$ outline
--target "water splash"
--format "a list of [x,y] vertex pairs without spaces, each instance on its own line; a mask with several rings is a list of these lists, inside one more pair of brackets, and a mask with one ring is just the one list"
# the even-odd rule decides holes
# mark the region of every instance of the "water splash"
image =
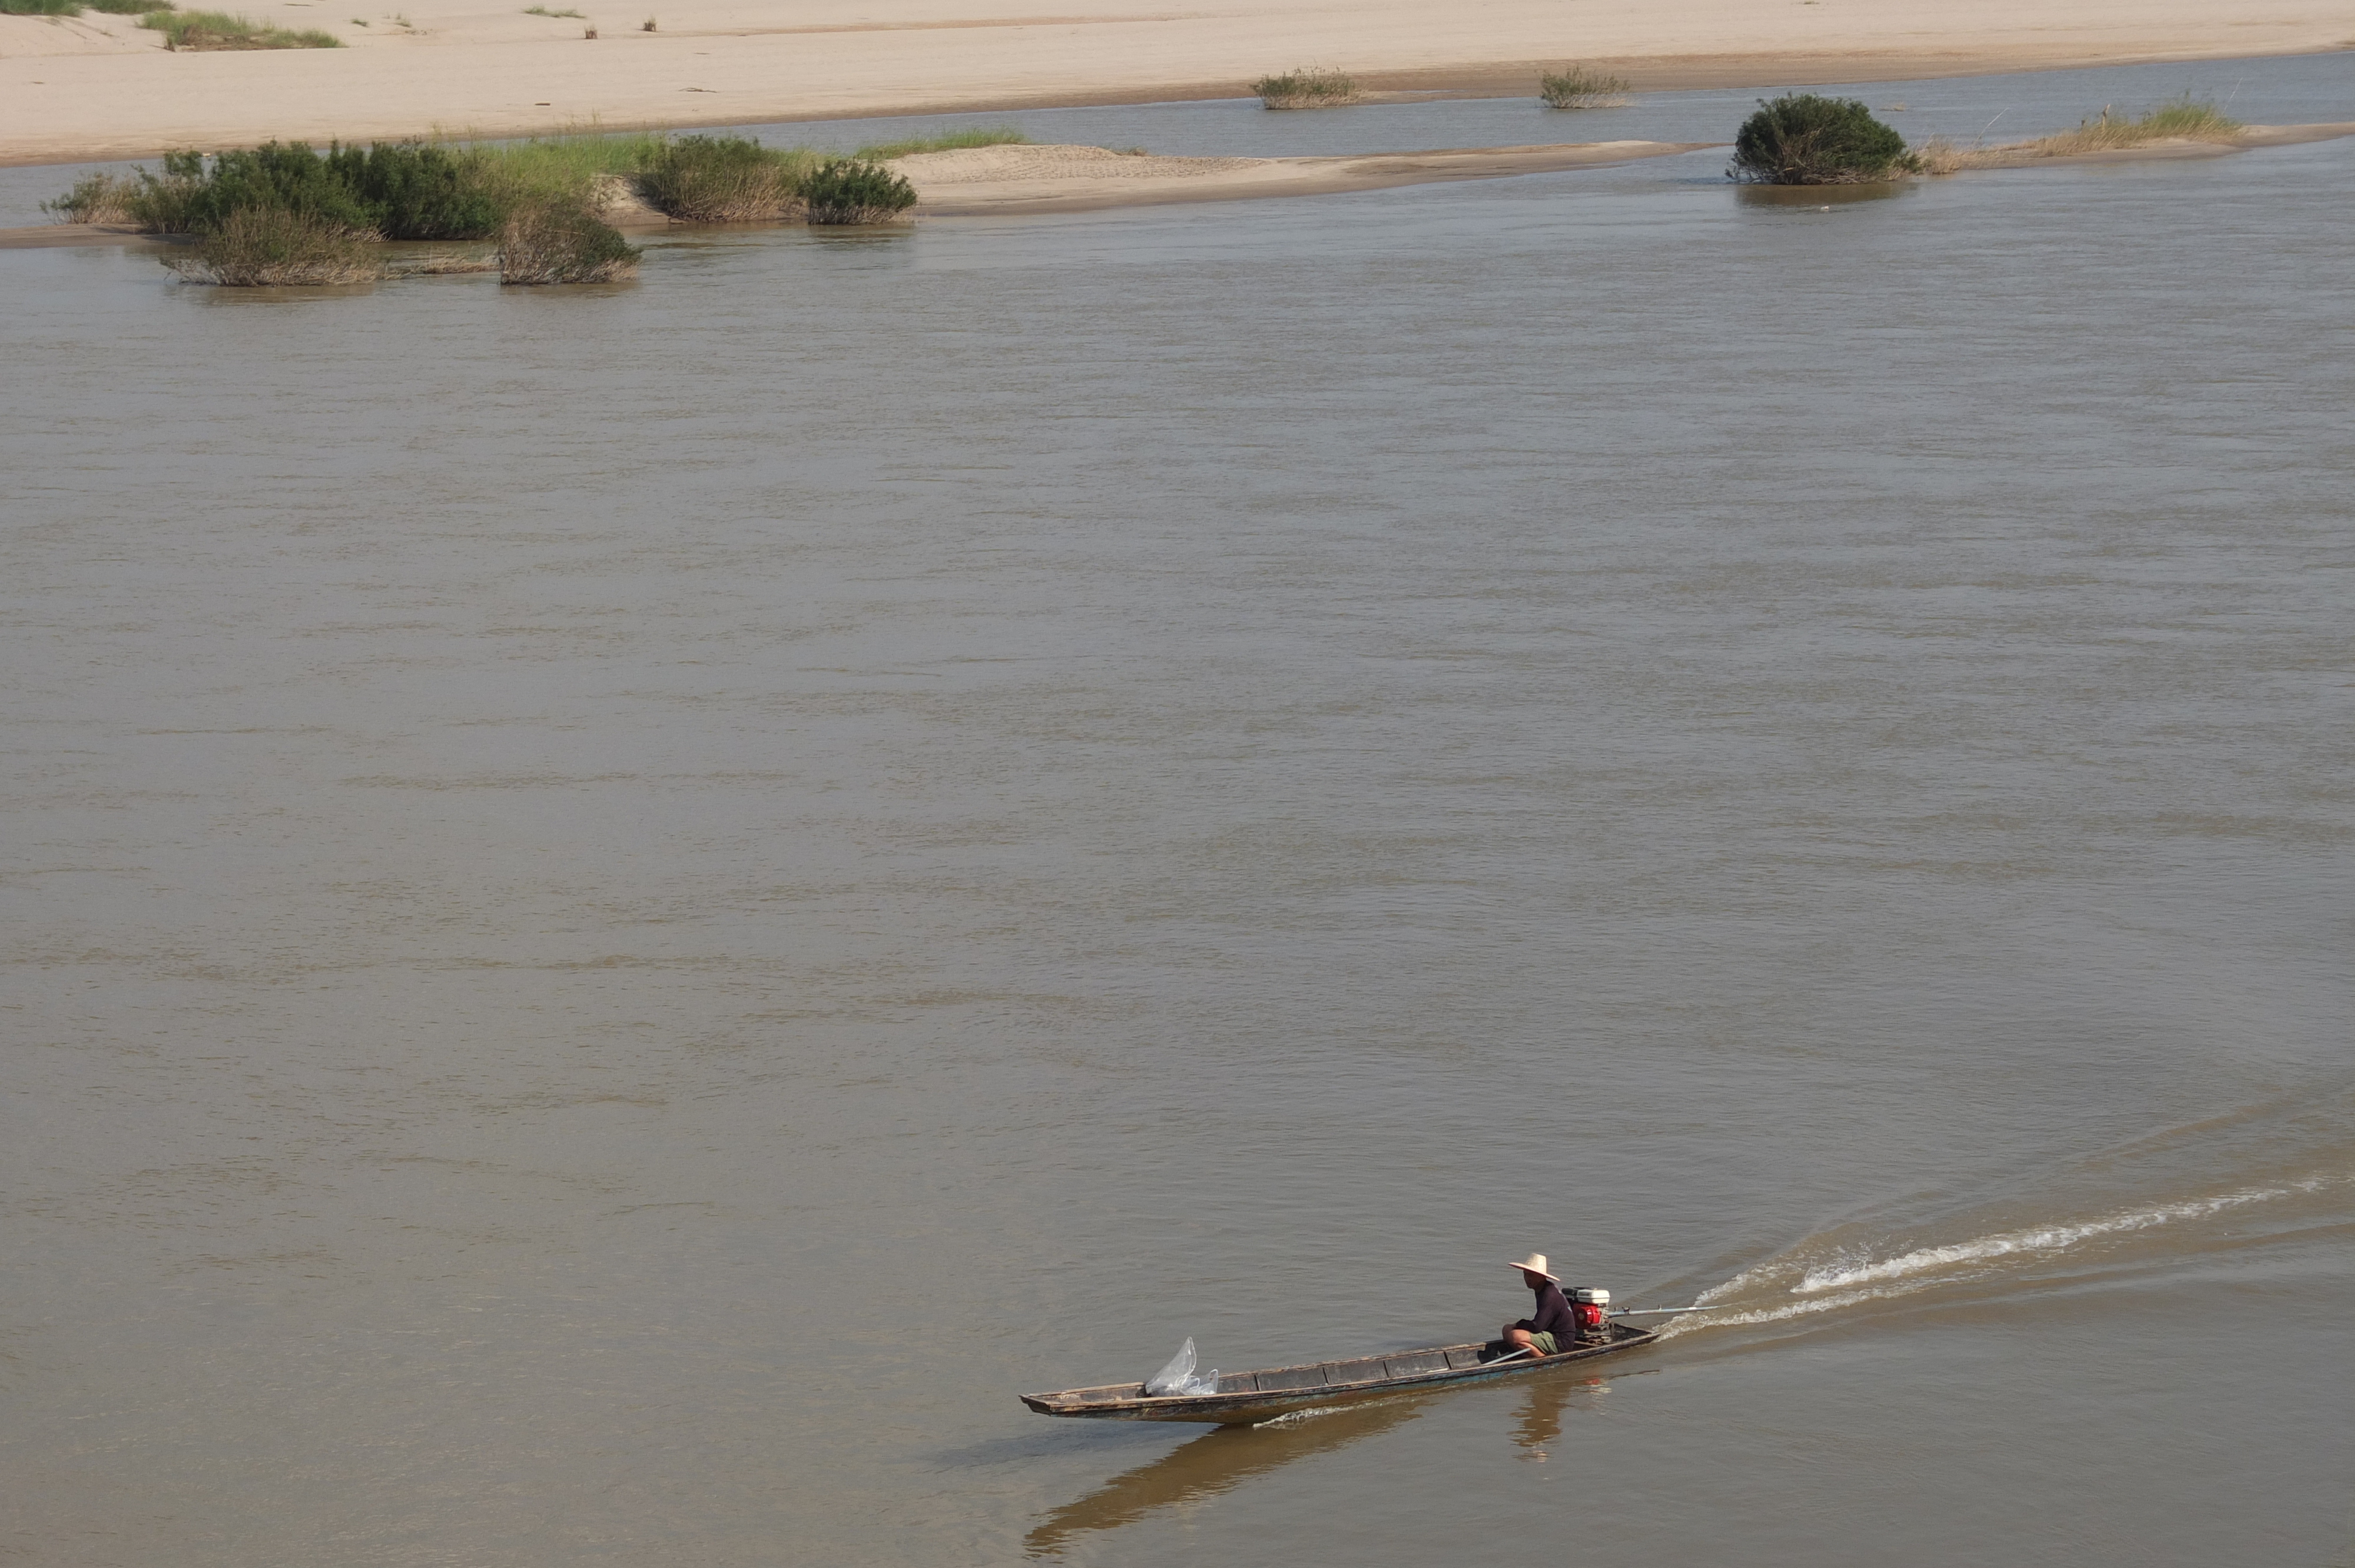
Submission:
[[1663,1330],[1666,1335],[1706,1328],[1780,1321],[1911,1294],[1943,1284],[1980,1277],[1993,1270],[1973,1266],[2023,1254],[2051,1256],[2099,1238],[2137,1232],[2301,1194],[2310,1194],[2350,1179],[2318,1175],[2277,1185],[2246,1188],[2205,1197],[2125,1209],[2093,1220],[2004,1231],[1957,1243],[1918,1248],[1881,1259],[1855,1247],[1806,1268],[1795,1282],[1786,1283],[1801,1264],[1786,1255],[1749,1269],[1698,1296],[1699,1304],[1733,1303],[1763,1287],[1782,1287],[1787,1298],[1678,1320]]

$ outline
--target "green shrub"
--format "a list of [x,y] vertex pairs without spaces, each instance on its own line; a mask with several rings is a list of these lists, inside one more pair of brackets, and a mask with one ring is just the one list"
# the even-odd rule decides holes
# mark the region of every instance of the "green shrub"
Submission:
[[807,154],[768,148],[746,138],[687,135],[660,145],[642,164],[636,184],[648,203],[672,218],[692,222],[760,221],[784,217],[798,207],[802,177],[814,161]]
[[108,14],[143,16],[173,12],[176,7],[168,0],[80,0],[88,9]]
[[1606,107],[1626,104],[1628,82],[1625,78],[1592,71],[1581,65],[1572,65],[1564,72],[1540,74],[1540,99],[1549,108],[1562,110]]
[[1028,135],[1012,128],[978,128],[955,131],[860,147],[854,156],[878,162],[926,153],[1029,143]]
[[1885,180],[1915,168],[1901,134],[1874,117],[1864,102],[1807,94],[1788,94],[1762,105],[1739,130],[1730,175],[1737,180],[1787,185],[1860,183]]
[[374,230],[377,215],[343,180],[332,161],[302,143],[272,143],[255,149],[225,153],[210,158],[194,152],[167,154],[162,178],[141,169],[134,175],[141,186],[124,204],[140,227],[165,233],[205,233],[218,228],[233,214],[247,209],[285,210],[305,216],[348,233]]
[[[400,239],[446,240],[491,238],[498,233],[509,199],[485,155],[416,143],[379,143],[365,150],[332,144],[324,155],[302,143],[270,143],[256,149],[226,153],[208,159],[194,152],[167,154],[162,177],[141,169],[115,191],[126,217],[153,232],[205,233],[219,228],[232,214],[248,210],[285,210],[311,217],[339,229]],[[85,194],[80,185],[56,206]]]
[[524,204],[506,219],[498,256],[502,284],[543,284],[606,282],[635,274],[642,253],[580,201],[560,199]]
[[169,50],[264,50],[344,47],[340,38],[324,31],[284,29],[230,14],[203,11],[182,13],[150,8],[141,18],[139,26],[161,32]]
[[822,163],[802,184],[810,224],[829,226],[868,224],[886,221],[915,205],[919,196],[908,180],[878,164],[857,158],[839,158]]
[[129,224],[132,220],[128,204],[137,186],[134,180],[101,172],[85,176],[60,197],[41,203],[42,210],[53,214],[59,222],[82,224]]
[[368,149],[332,147],[325,161],[330,172],[369,214],[368,226],[388,238],[405,240],[487,239],[499,233],[507,204],[495,189],[487,159],[479,154],[414,142],[374,144]]
[[1355,102],[1359,95],[1355,79],[1337,69],[1301,68],[1283,74],[1263,77],[1252,84],[1251,90],[1263,99],[1263,107],[1273,110],[1338,106]]
[[314,216],[284,208],[250,207],[233,212],[197,240],[192,256],[166,259],[165,265],[190,281],[238,287],[320,286],[367,281],[381,275],[382,268],[370,235],[357,234]]

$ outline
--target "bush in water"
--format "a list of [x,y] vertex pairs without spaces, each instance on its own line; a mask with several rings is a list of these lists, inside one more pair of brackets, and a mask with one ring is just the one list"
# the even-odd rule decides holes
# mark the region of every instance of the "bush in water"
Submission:
[[110,187],[86,180],[49,207],[58,211],[117,209],[142,228],[164,233],[209,233],[237,212],[262,209],[283,210],[315,217],[334,227],[400,239],[440,240],[491,238],[498,233],[510,200],[486,155],[416,143],[379,143],[366,150],[332,144],[324,155],[303,143],[272,143],[248,151],[225,153],[210,159],[193,152],[167,154],[161,177],[143,168]]
[[128,202],[138,187],[133,180],[99,172],[84,177],[60,197],[41,203],[42,209],[55,216],[59,221],[83,224],[127,224],[132,221]]
[[382,269],[370,235],[356,233],[310,215],[272,207],[249,207],[233,212],[197,239],[193,257],[166,259],[165,265],[190,281],[238,287],[334,285],[365,281],[381,276]]
[[1864,102],[1807,94],[1788,94],[1762,105],[1739,129],[1730,176],[1739,180],[1782,185],[1811,185],[1872,182],[1915,171],[1901,133],[1875,118]]
[[502,284],[540,284],[606,282],[635,274],[642,252],[579,201],[554,200],[524,205],[507,216],[498,252]]
[[166,154],[163,177],[137,170],[140,187],[124,203],[135,221],[154,232],[202,234],[219,228],[232,214],[250,209],[284,210],[314,218],[344,231],[373,231],[377,215],[350,189],[328,161],[304,143],[272,143],[252,150],[224,153],[211,159],[194,152]]
[[374,144],[367,150],[332,146],[325,161],[330,172],[370,215],[370,227],[389,238],[416,240],[485,239],[498,234],[508,205],[493,186],[487,161],[483,155],[414,142]]
[[804,183],[803,194],[808,207],[808,221],[815,225],[858,225],[886,221],[917,204],[917,192],[904,177],[879,164],[857,158],[830,159],[817,167]]

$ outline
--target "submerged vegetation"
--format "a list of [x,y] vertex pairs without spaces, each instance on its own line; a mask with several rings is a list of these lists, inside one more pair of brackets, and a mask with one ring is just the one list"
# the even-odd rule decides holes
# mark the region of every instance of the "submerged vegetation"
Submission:
[[1029,143],[1030,139],[1024,132],[1008,127],[958,130],[863,146],[855,153],[858,158],[880,162],[920,154]]
[[1627,79],[1592,70],[1575,63],[1563,71],[1544,73],[1540,79],[1540,98],[1550,109],[1567,110],[1621,106],[1627,103]]
[[872,224],[889,220],[916,204],[919,196],[907,179],[875,163],[856,157],[828,160],[816,167],[802,185],[810,224],[837,226]]
[[1766,101],[1739,129],[1730,175],[1737,180],[1778,185],[1851,184],[1884,181],[1919,169],[1901,133],[1876,118],[1864,102],[1798,92]]
[[180,13],[165,8],[145,8],[138,26],[162,33],[166,49],[197,51],[216,50],[264,50],[343,48],[342,41],[334,35],[316,29],[289,30],[227,13],[202,11]]
[[1337,69],[1303,67],[1280,75],[1268,75],[1252,83],[1251,90],[1262,99],[1264,109],[1281,110],[1341,106],[1358,101],[1360,92],[1355,79]]

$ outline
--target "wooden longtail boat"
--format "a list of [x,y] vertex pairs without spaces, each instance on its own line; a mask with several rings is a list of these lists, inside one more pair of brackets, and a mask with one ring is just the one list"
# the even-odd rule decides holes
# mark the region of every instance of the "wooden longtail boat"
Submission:
[[1610,1339],[1540,1359],[1513,1357],[1496,1340],[1405,1351],[1391,1354],[1220,1374],[1216,1393],[1153,1396],[1138,1382],[1019,1396],[1029,1409],[1047,1415],[1085,1418],[1245,1425],[1262,1422],[1299,1410],[1385,1395],[1405,1390],[1542,1372],[1633,1349],[1656,1340],[1657,1331],[1614,1321],[1607,1325]]

